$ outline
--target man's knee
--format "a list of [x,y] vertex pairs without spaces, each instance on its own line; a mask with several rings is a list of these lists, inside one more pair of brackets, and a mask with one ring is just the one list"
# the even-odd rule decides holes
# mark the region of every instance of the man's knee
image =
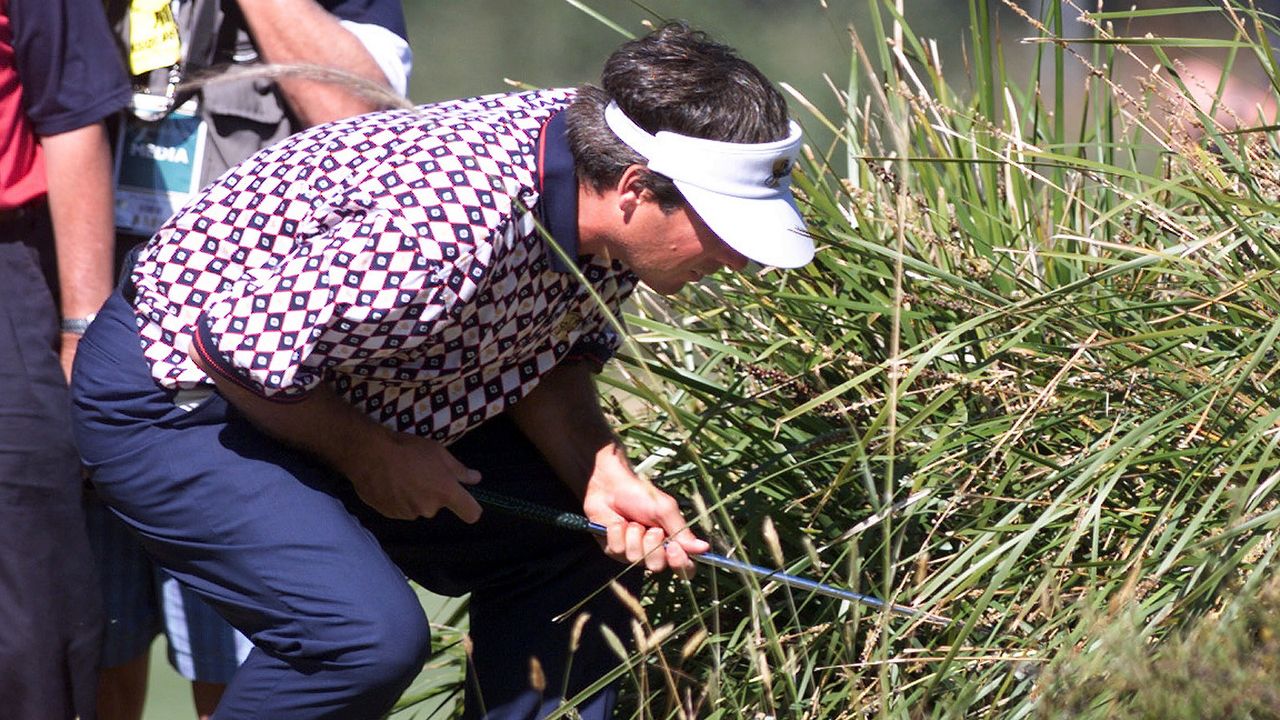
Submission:
[[[357,654],[357,665],[372,668],[376,675],[403,678],[407,683],[419,672],[430,655],[431,644],[430,629],[426,618],[419,608],[418,612],[409,615],[385,614],[371,627],[366,648]],[[368,658],[363,663],[358,660]]]
[[429,624],[420,607],[391,610],[372,599],[368,609],[351,617],[333,619],[332,649],[323,665],[341,675],[354,694],[363,695],[389,694],[393,699],[416,677],[429,657],[431,648]]

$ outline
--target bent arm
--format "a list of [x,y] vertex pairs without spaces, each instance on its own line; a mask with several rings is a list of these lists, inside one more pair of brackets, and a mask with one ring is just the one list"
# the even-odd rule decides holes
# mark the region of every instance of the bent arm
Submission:
[[[240,0],[239,4],[258,51],[266,62],[281,64],[311,64],[334,68],[355,74],[391,90],[386,75],[356,36],[341,25],[340,21],[313,0]],[[303,124],[312,125],[377,110],[381,106],[334,83],[296,79],[284,79],[279,84],[291,109]]]
[[323,382],[299,401],[286,403],[271,401],[245,389],[203,357],[195,345],[190,358],[212,379],[219,393],[265,433],[290,446],[312,454],[349,479],[363,501],[385,516],[400,519],[432,517],[444,507],[469,524],[479,519],[482,508],[461,485],[478,483],[480,474],[465,467],[440,444],[428,438],[397,432],[377,423],[340,398],[328,384]]
[[706,552],[710,546],[693,535],[673,498],[633,472],[622,444],[612,432],[600,406],[590,364],[573,362],[562,364],[543,377],[532,392],[508,411],[523,433],[534,443],[563,481],[583,500],[583,509],[588,518],[608,528],[606,551],[613,557],[631,562],[643,561],[648,569],[655,571],[669,568],[688,576],[694,566],[688,555]]
[[[48,181],[48,201],[55,240],[62,317],[82,318],[97,312],[111,291],[114,248],[113,201],[110,150],[105,128],[100,122],[70,131],[41,137]],[[69,377],[71,363],[79,336],[71,333],[63,333],[61,354],[64,370]]]

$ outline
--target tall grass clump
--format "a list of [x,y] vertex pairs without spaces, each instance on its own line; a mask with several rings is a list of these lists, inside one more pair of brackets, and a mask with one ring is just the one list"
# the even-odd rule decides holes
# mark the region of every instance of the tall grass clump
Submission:
[[1151,35],[1139,29],[1156,11],[1085,14],[1071,3],[971,2],[965,66],[944,74],[934,42],[914,35],[898,1],[866,0],[871,21],[850,30],[850,56],[831,60],[849,76],[831,88],[841,112],[818,111],[824,102],[794,94],[793,105],[814,140],[795,180],[820,250],[806,269],[729,275],[668,300],[642,295],[626,319],[632,338],[610,392],[611,407],[643,470],[689,501],[688,516],[723,552],[952,617],[945,628],[706,570],[689,584],[654,576],[636,630],[641,649],[630,656],[623,683],[639,718],[1162,717],[1188,693],[1202,717],[1274,717],[1276,695],[1242,696],[1263,677],[1239,665],[1277,668],[1274,603],[1280,398],[1275,391],[1280,313],[1277,135],[1265,120],[1222,114],[1221,88],[1191,83],[1180,58],[1216,52],[1230,68],[1250,63],[1275,83],[1270,34],[1278,20],[1239,0],[1157,13],[1228,28],[1222,36]]
[[1088,654],[1069,654],[1059,660],[1044,677],[1045,695],[1038,708],[1040,718],[1106,717],[1116,720],[1156,718],[1163,720],[1199,720],[1203,718],[1248,718],[1262,720],[1280,717],[1280,687],[1274,682],[1280,670],[1280,598],[1275,581],[1269,581],[1259,595],[1241,606],[1243,611],[1223,617],[1211,612],[1196,620],[1188,630],[1173,634],[1149,645],[1141,621],[1124,615],[1099,634]]

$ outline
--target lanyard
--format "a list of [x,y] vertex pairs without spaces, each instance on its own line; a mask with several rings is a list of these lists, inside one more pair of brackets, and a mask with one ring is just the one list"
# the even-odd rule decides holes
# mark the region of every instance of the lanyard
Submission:
[[132,109],[135,116],[145,121],[154,122],[165,116],[174,106],[177,85],[182,81],[182,43],[175,15],[175,3],[170,0],[130,0],[128,14],[129,61],[130,73],[136,78],[143,77],[147,78],[140,92],[135,93]]

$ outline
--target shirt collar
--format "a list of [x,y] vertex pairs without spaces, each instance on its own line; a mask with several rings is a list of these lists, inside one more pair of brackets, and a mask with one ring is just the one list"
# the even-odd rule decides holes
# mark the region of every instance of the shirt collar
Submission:
[[[578,219],[578,186],[573,158],[570,151],[567,130],[566,113],[560,110],[545,123],[539,139],[538,157],[540,196],[538,208],[541,221],[554,242],[563,250],[564,254],[576,264],[579,250]],[[551,268],[561,272],[569,272],[570,268],[555,248],[549,248]]]

